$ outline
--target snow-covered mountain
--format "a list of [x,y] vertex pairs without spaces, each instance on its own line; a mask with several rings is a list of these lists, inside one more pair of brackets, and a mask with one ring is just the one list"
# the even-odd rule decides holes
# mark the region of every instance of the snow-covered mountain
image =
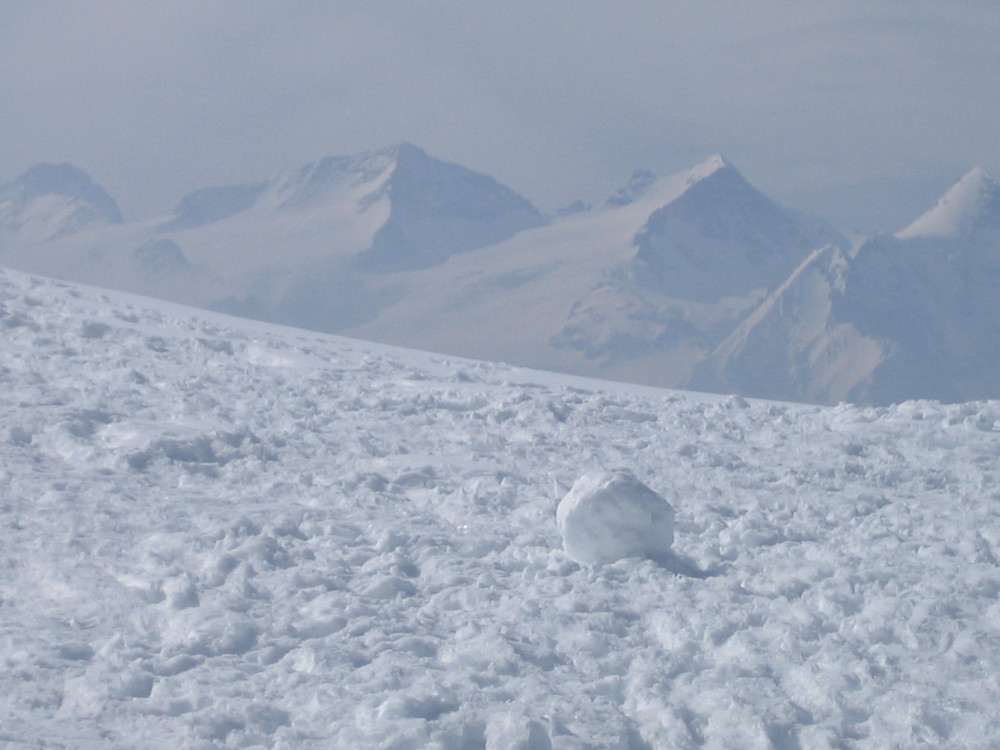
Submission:
[[643,283],[678,298],[714,302],[726,297],[738,297],[759,289],[770,289],[790,274],[810,251],[830,244],[847,245],[844,237],[820,221],[800,216],[776,204],[751,186],[740,173],[721,156],[715,156],[689,171],[679,194],[652,213],[635,238],[636,253],[634,276]]
[[545,224],[547,220],[527,201],[485,175],[431,157],[407,143],[355,156],[326,158],[258,184],[212,187],[182,197],[171,216],[109,228],[83,225],[75,232],[8,234],[0,248],[7,266],[100,284],[254,317],[326,330],[339,330],[369,318],[398,293],[380,281],[380,275],[438,264],[450,256],[499,242],[518,232]]
[[763,197],[722,157],[713,157],[692,169],[662,179],[641,170],[601,207],[567,213],[551,223],[522,198],[489,177],[435,159],[409,143],[351,157],[331,157],[261,183],[203,189],[182,198],[170,217],[101,232],[93,230],[47,243],[23,243],[4,253],[7,265],[135,291],[266,320],[460,354],[660,385],[684,385],[694,367],[768,290],[778,285],[811,250],[831,242],[847,245],[841,236],[818,220],[801,217]]
[[326,219],[324,249],[333,254],[344,254],[337,234],[357,235],[363,246],[356,260],[361,266],[381,271],[424,267],[440,263],[451,255],[502,241],[520,231],[547,223],[545,218],[526,200],[486,175],[435,159],[413,144],[404,143],[379,151],[348,157],[329,157],[262,184],[207,188],[181,198],[173,217],[160,227],[161,231],[188,229],[236,218],[281,224],[308,216],[313,222]]
[[0,186],[0,235],[19,235],[22,239],[53,240],[95,225],[120,224],[123,220],[117,204],[105,190],[94,183],[86,173],[69,164],[40,164],[33,167],[9,184]]
[[[12,748],[452,748],[459,750],[622,748],[996,747],[1000,741],[996,710],[1000,695],[1000,471],[1000,403],[910,402],[887,408],[798,406],[657,390],[437,356],[234,318],[0,270],[0,684],[0,745]],[[648,555],[615,531],[666,500],[673,512],[648,519],[667,551]],[[573,523],[587,503],[586,524]]]
[[690,170],[660,179],[642,171],[600,208],[564,215],[549,226],[521,233],[504,243],[452,258],[440,266],[399,280],[409,291],[364,325],[346,329],[351,335],[558,370],[651,384],[681,386],[687,382],[693,367],[771,287],[777,286],[811,249],[835,241],[846,247],[846,240],[824,224],[779,207],[752,188],[738,172],[720,157],[713,157]]
[[1000,231],[1000,185],[981,168],[976,167],[964,176],[944,194],[934,207],[896,235],[901,239],[924,237],[954,238],[975,236]]
[[0,262],[11,267],[117,288],[274,322],[454,354],[639,383],[831,403],[844,399],[881,404],[919,396],[955,400],[1000,395],[1000,383],[992,363],[1000,352],[997,280],[1000,276],[1000,188],[983,170],[972,170],[926,214],[897,234],[850,241],[825,223],[781,206],[760,193],[721,155],[666,178],[638,169],[626,186],[595,208],[579,204],[549,220],[524,199],[487,176],[434,158],[406,143],[377,151],[325,159],[255,184],[210,187],[184,196],[169,216],[125,225],[108,195],[74,167],[36,167],[0,192]]
[[1000,370],[995,366],[1000,356],[1000,187],[979,168],[966,175],[928,212],[894,236],[872,236],[849,254],[833,247],[813,254],[796,273],[757,308],[707,359],[691,383],[697,387],[737,390],[745,394],[832,402],[843,399],[885,404],[907,398],[928,397],[956,401],[1000,395]]

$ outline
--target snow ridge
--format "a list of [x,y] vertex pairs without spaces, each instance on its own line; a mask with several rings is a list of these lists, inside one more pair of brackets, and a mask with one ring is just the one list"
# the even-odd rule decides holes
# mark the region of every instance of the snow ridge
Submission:
[[902,240],[917,237],[957,237],[971,235],[983,230],[1000,230],[1000,185],[982,168],[976,167],[964,176],[940,198],[934,207],[896,235]]
[[729,169],[733,169],[732,165],[720,154],[716,154],[709,157],[700,164],[692,168],[688,173],[688,182],[692,184],[699,182],[713,175],[721,170]]

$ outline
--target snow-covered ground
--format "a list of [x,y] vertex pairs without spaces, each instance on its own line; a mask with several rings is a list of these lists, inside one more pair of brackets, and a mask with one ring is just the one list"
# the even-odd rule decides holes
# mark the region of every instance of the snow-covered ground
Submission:
[[[1000,404],[912,402],[886,408],[792,406],[621,386],[410,352],[200,313],[157,302],[2,271],[0,294],[0,746],[61,748],[418,748],[520,750],[587,748],[985,748],[1000,745]],[[674,507],[672,556],[579,566],[563,551],[555,507],[579,477],[590,471],[625,469]]]

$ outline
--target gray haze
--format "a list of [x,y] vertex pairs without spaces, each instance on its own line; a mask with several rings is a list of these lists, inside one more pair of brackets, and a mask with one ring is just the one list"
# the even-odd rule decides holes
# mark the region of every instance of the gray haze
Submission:
[[489,173],[550,211],[577,198],[600,200],[624,183],[635,166],[668,174],[721,151],[759,188],[787,204],[823,215],[846,229],[896,231],[925,210],[954,180],[976,164],[1000,172],[1000,5],[990,0],[856,0],[648,1],[541,0],[517,4],[459,0],[271,3],[248,1],[137,3],[120,0],[0,2],[0,102],[0,183],[39,161],[69,161],[83,168],[118,199],[128,219],[166,213],[183,193],[210,184],[252,181],[326,155],[357,152],[408,139],[437,156]]

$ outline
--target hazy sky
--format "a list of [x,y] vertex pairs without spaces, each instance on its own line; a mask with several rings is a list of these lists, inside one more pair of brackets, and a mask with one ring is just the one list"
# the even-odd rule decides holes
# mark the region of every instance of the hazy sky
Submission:
[[327,155],[354,153],[409,139],[435,156],[489,173],[549,211],[578,198],[599,201],[623,184],[636,166],[665,174],[688,167],[717,152],[724,154],[759,188],[782,203],[823,215],[846,229],[895,231],[922,212],[955,180],[976,164],[1000,174],[1000,3],[995,0],[688,0],[537,0],[509,3],[474,0],[388,0],[265,2],[254,0],[91,0],[75,2],[0,0],[0,183],[39,161],[70,161],[88,172],[117,198],[128,219],[167,212],[182,194],[205,185],[257,180]]

